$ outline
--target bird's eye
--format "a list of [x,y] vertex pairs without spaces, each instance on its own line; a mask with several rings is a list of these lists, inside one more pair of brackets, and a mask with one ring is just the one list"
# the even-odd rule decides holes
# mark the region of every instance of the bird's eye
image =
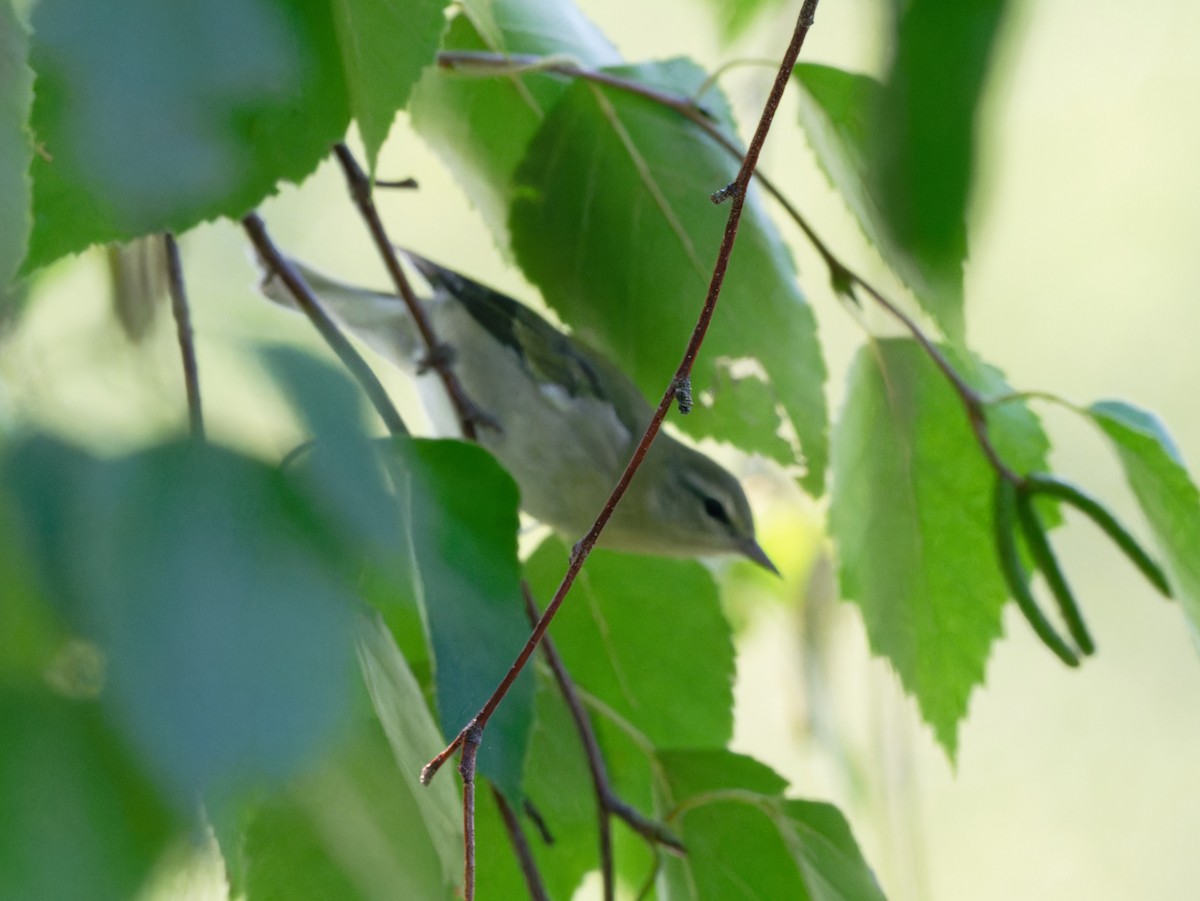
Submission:
[[715,520],[725,525],[730,525],[730,520],[727,512],[724,506],[717,499],[710,497],[705,497],[703,503],[706,513]]

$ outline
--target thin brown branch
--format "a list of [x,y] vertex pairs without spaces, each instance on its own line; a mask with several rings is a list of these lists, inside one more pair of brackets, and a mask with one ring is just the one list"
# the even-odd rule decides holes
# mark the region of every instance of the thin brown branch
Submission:
[[253,211],[242,220],[243,226],[256,250],[259,258],[271,273],[280,278],[291,294],[297,306],[311,321],[327,344],[335,353],[361,386],[392,435],[407,435],[408,431],[382,385],[373,372],[321,305],[301,275],[273,243],[260,216]]
[[503,795],[496,787],[492,785],[492,791],[503,821],[532,901],[549,901],[549,896],[546,891],[529,843],[516,813]]
[[[567,570],[553,598],[535,626],[526,644],[498,686],[481,709],[450,744],[423,768],[420,781],[427,784],[459,746],[465,747],[460,772],[465,780],[474,778],[474,755],[471,745],[476,744],[488,721],[535,650],[574,583],[582,567],[642,463],[680,387],[687,382],[715,311],[738,230],[748,187],[764,142],[804,40],[812,24],[818,0],[805,0],[793,33],[739,172],[727,192],[733,199],[704,304],[679,366],[621,477],[589,531],[573,548]],[[474,816],[464,799],[464,818]],[[473,901],[474,891],[473,881],[465,899]],[[467,853],[473,858],[472,847]]]
[[[587,711],[561,657],[550,637],[546,636],[541,643],[542,650],[571,716],[585,753],[597,803],[600,865],[605,901],[614,898],[615,887],[611,830],[611,816],[617,816],[654,846],[662,845],[673,853],[682,855],[687,852],[681,841],[664,825],[645,816],[617,796],[612,786],[596,734]],[[539,614],[528,585],[523,583],[527,616],[536,625]]]
[[373,200],[371,182],[345,144],[339,143],[334,146],[334,152],[344,172],[351,195],[359,209],[380,255],[391,277],[397,292],[404,302],[426,347],[425,365],[436,372],[441,380],[451,401],[464,438],[473,442],[478,440],[477,425],[489,421],[469,397],[454,373],[452,367],[453,354],[447,351],[447,346],[440,341],[422,304],[416,296],[388,237]]
[[198,366],[187,294],[178,244],[171,233],[164,233],[163,238],[166,255],[168,275],[168,287],[181,355],[189,417],[190,430],[193,438],[204,440],[205,431],[199,383]]

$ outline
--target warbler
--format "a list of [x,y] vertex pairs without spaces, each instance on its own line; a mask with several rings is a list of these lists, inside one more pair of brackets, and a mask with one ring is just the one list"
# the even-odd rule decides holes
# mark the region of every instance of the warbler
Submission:
[[[599,353],[570,336],[518,301],[409,251],[401,251],[434,292],[423,303],[439,340],[452,348],[454,374],[485,420],[477,428],[477,440],[501,462],[517,482],[524,511],[573,542],[589,529],[613,489],[654,412],[630,378]],[[733,552],[778,572],[756,540],[751,508],[738,481],[721,464],[661,431],[599,539],[602,547],[648,554],[690,557]],[[433,425],[446,435],[461,432],[442,383],[427,370],[428,352],[402,300],[396,294],[373,291],[335,280],[303,264],[292,261],[322,305],[335,320],[385,358],[414,376]],[[278,278],[267,274],[260,286],[266,297],[292,307],[291,294]]]

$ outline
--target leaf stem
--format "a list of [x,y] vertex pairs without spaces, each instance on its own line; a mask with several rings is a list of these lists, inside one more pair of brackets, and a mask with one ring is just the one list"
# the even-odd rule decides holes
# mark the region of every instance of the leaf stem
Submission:
[[188,409],[190,430],[193,437],[202,441],[206,438],[199,383],[198,365],[184,276],[178,244],[173,234],[166,232],[163,236],[167,265],[168,287],[181,355]]
[[269,272],[281,279],[291,294],[298,308],[308,317],[327,344],[356,379],[392,435],[408,435],[408,430],[377,377],[322,306],[300,274],[273,243],[260,216],[254,211],[242,219],[243,226],[260,259]]

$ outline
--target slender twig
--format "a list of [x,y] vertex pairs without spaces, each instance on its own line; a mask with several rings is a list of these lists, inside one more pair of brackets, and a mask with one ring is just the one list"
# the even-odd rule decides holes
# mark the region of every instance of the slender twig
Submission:
[[[856,285],[889,314],[900,322],[947,379],[963,404],[977,442],[989,463],[1001,477],[1015,485],[1021,485],[1024,479],[1004,463],[990,436],[986,419],[987,401],[966,380],[916,321],[862,276],[840,260],[798,209],[766,174],[757,171],[754,178],[775,200],[800,229],[827,265],[835,284]],[[439,66],[456,70],[482,69],[498,75],[525,72],[539,72],[590,81],[642,97],[677,112],[698,127],[734,158],[744,159],[741,149],[695,98],[653,87],[612,73],[591,69],[565,58],[464,51],[444,51],[438,55]],[[701,98],[712,79],[696,93]],[[728,195],[718,191],[718,199],[725,200]]]
[[345,144],[339,143],[334,146],[334,153],[342,167],[352,196],[357,205],[399,295],[403,300],[427,349],[424,364],[438,373],[454,408],[464,438],[473,442],[478,440],[476,425],[489,422],[470,398],[453,372],[452,365],[453,355],[438,338],[423,305],[417,297],[396,256],[395,250],[387,235],[373,200],[371,182]]
[[243,226],[263,263],[273,275],[280,278],[291,294],[296,304],[309,318],[325,341],[360,384],[388,429],[394,435],[407,435],[408,431],[379,380],[321,305],[301,275],[273,243],[260,216],[253,211],[242,220]]
[[[420,781],[427,784],[459,747],[465,747],[459,773],[473,778],[473,771],[465,772],[469,748],[467,740],[477,743],[488,721],[539,644],[604,528],[612,516],[655,438],[680,386],[686,384],[714,314],[738,230],[747,192],[759,155],[804,40],[812,24],[818,0],[805,0],[790,41],[737,177],[724,192],[733,199],[703,307],[682,358],[627,466],[591,528],[573,548],[567,570],[556,592],[512,666],[480,710],[452,742],[423,768]],[[464,817],[473,817],[464,798]],[[471,891],[464,896],[470,901],[474,898],[472,880]],[[468,849],[467,856],[473,859],[474,849]]]
[[374,186],[378,188],[393,189],[405,189],[414,190],[419,188],[419,185],[415,178],[410,177],[394,180],[383,180],[375,179]]
[[194,338],[179,248],[174,236],[169,232],[163,234],[168,274],[168,286],[181,354],[191,433],[194,438],[204,440],[205,432]]
[[[597,802],[601,873],[605,900],[609,901],[614,895],[611,817],[616,815],[653,846],[662,845],[673,853],[682,855],[687,852],[681,841],[664,825],[643,815],[616,795],[608,776],[607,769],[591,719],[571,677],[551,638],[547,635],[542,642],[541,648],[569,711],[586,756]],[[523,583],[526,611],[532,624],[536,624],[539,614],[527,583]]]
[[516,813],[503,795],[496,787],[492,785],[492,791],[519,865],[532,901],[550,901],[544,885],[529,843]]

